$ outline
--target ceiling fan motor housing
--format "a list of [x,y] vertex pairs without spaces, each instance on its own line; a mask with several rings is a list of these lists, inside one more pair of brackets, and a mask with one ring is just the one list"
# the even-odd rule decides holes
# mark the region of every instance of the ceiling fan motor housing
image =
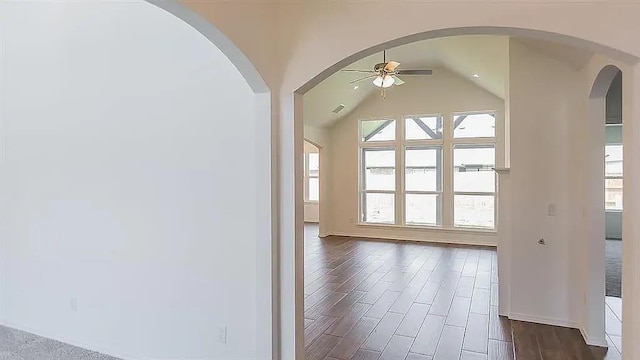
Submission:
[[379,63],[374,66],[374,71],[379,72],[383,70],[387,64],[388,63]]

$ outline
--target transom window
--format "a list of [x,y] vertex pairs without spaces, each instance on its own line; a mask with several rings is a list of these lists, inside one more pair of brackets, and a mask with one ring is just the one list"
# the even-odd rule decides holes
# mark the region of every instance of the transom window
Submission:
[[492,112],[454,114],[448,117],[440,114],[409,115],[399,119],[360,120],[360,222],[367,223],[439,227],[482,228],[495,229],[495,214],[496,178],[493,170],[496,162],[495,140],[496,136],[496,115]]

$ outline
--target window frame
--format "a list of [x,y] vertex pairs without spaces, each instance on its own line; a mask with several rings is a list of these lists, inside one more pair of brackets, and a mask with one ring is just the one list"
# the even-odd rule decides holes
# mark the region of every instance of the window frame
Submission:
[[[358,218],[359,223],[366,224],[393,225],[397,223],[398,214],[397,209],[398,198],[396,193],[397,191],[397,149],[395,145],[395,141],[388,141],[366,142],[362,141],[360,145],[359,150],[359,190],[358,195],[359,199],[358,203],[359,212],[360,216]],[[393,190],[367,190],[365,185],[366,177],[365,157],[364,155],[366,151],[394,151],[394,155],[396,159],[394,162],[394,172],[396,179]],[[366,194],[389,194],[393,196],[394,200],[394,221],[390,223],[386,222],[378,222],[366,221]]]
[[[412,114],[402,116],[400,131],[398,138],[402,151],[400,164],[401,182],[400,197],[402,197],[401,210],[401,222],[398,223],[404,226],[432,228],[441,228],[445,225],[443,223],[444,211],[443,207],[444,199],[444,184],[445,180],[444,175],[445,163],[444,158],[445,146],[446,118],[444,114],[440,113],[427,113],[423,114]],[[439,170],[436,165],[437,179],[439,182],[439,188],[434,191],[422,191],[406,190],[406,151],[409,149],[439,149],[439,157],[435,161],[441,165]],[[424,224],[409,222],[407,220],[407,196],[412,194],[437,195],[436,212],[436,224]],[[407,120],[422,117],[432,117],[439,118],[442,128],[440,138],[420,139],[407,139],[406,134],[406,126]]]
[[[452,112],[449,124],[450,138],[450,142],[451,146],[449,147],[451,162],[451,202],[450,215],[452,226],[457,229],[472,229],[497,230],[497,174],[493,170],[494,188],[494,192],[456,191],[454,182],[455,174],[455,151],[456,147],[492,147],[494,150],[494,155],[493,168],[495,169],[498,157],[498,146],[497,142],[498,134],[498,119],[496,111],[467,111],[463,112]],[[455,214],[455,201],[456,195],[479,196],[492,196],[494,205],[493,208],[493,227],[471,226],[466,226],[456,225]],[[492,114],[495,120],[494,137],[462,137],[456,138],[454,137],[456,117],[464,115],[475,115],[478,114]]]
[[[494,233],[497,228],[497,175],[493,171],[493,178],[495,183],[493,192],[482,192],[454,191],[454,150],[456,146],[485,146],[494,148],[493,168],[497,167],[501,148],[499,143],[503,118],[498,116],[499,110],[475,110],[473,111],[429,113],[358,119],[358,155],[358,183],[357,200],[358,208],[357,225],[431,229],[447,231],[459,231],[485,233]],[[440,182],[439,187],[436,191],[426,190],[406,190],[406,151],[413,149],[434,149],[440,149],[439,156],[440,165],[438,177]],[[365,181],[364,154],[366,149],[377,149],[395,150],[395,190],[364,190]],[[488,196],[493,197],[493,227],[475,226],[463,226],[455,224],[455,195]],[[490,114],[495,118],[494,137],[474,137],[454,138],[454,129],[455,118],[461,115],[472,115],[475,114]],[[437,195],[437,207],[436,224],[422,224],[407,221],[407,195]],[[394,201],[394,223],[365,221],[366,215],[365,193],[379,193],[392,194]],[[441,137],[436,139],[406,139],[406,122],[419,117],[439,117],[442,125]],[[395,140],[364,141],[363,134],[363,121],[390,120],[395,122]]]

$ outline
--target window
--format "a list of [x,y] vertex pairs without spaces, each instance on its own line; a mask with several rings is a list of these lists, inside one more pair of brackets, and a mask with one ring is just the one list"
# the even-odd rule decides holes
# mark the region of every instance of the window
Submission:
[[396,148],[395,144],[396,136],[396,122],[392,118],[383,120],[368,120],[360,122],[361,146],[361,153],[360,158],[361,164],[360,197],[361,221],[368,223],[396,224]]
[[442,115],[417,115],[404,117],[404,136],[402,140],[405,146],[404,155],[402,163],[404,168],[404,192],[403,196],[404,204],[404,224],[411,225],[434,226],[442,225],[442,179],[443,119]]
[[395,149],[391,148],[364,148],[362,152],[363,176],[362,204],[363,212],[363,221],[375,223],[395,223],[395,183],[396,179],[395,170]]
[[304,157],[304,189],[305,201],[310,202],[315,202],[319,201],[319,152],[305,152]]
[[454,130],[453,135],[454,138],[495,138],[495,127],[496,123],[495,114],[491,113],[475,113],[473,114],[460,114],[455,116],[453,126]]
[[446,116],[438,115],[408,115],[400,119],[362,120],[360,124],[360,222],[367,223],[419,226],[495,229],[496,177],[493,170],[496,162],[496,117],[494,113],[466,113]]
[[453,116],[453,216],[454,227],[495,228],[495,205],[496,177],[494,171],[496,156],[495,148],[496,118],[494,113],[471,113],[467,114],[457,114]]
[[362,136],[361,141],[366,142],[386,141],[395,140],[396,137],[395,120],[370,120],[361,122],[361,132]]
[[623,146],[620,144],[609,144],[605,146],[605,210],[623,210]]
[[410,140],[442,139],[443,123],[441,116],[421,116],[417,117],[407,117],[405,120],[405,139]]
[[495,175],[493,169],[495,165],[495,145],[473,144],[475,145],[455,145],[453,159],[454,201],[454,225],[460,227],[471,227],[494,228],[495,182]]
[[441,224],[441,207],[442,175],[442,146],[415,147],[406,147],[404,160],[405,168],[405,224],[428,225],[437,225]]

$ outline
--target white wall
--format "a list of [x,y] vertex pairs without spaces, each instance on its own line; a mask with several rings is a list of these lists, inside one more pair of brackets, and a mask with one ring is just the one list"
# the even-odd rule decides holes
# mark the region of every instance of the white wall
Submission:
[[[511,247],[511,318],[578,327],[582,300],[578,269],[579,255],[584,235],[581,204],[582,174],[580,146],[584,140],[583,128],[586,117],[586,99],[585,82],[578,70],[512,40],[510,46],[510,79],[509,83],[511,142],[511,166],[510,175],[512,222]],[[556,216],[549,215],[549,205],[555,205]],[[539,238],[545,238],[546,245],[538,245]]]
[[[329,189],[331,204],[331,224],[330,233],[335,235],[414,240],[436,241],[490,245],[496,245],[496,232],[478,231],[464,231],[449,229],[434,229],[363,224],[357,224],[359,195],[358,194],[358,119],[385,118],[400,118],[406,115],[441,113],[446,117],[451,117],[454,112],[497,110],[497,123],[501,124],[504,117],[504,101],[498,98],[469,81],[451,73],[444,69],[436,69],[431,77],[417,77],[408,79],[404,85],[391,88],[383,100],[377,90],[357,108],[333,126],[330,131],[332,148],[330,161],[331,175]],[[501,141],[497,145],[497,153],[503,153]],[[451,177],[445,174],[444,184]],[[505,157],[497,155],[499,160]]]
[[[2,177],[2,238],[0,249],[2,272],[0,321],[4,324],[127,359],[178,358],[182,359],[267,358],[271,353],[256,353],[257,302],[266,299],[256,291],[257,180],[265,174],[257,173],[254,95],[237,70],[217,48],[187,24],[151,5],[139,1],[87,3],[3,2],[0,13],[0,32],[3,44],[1,113],[3,150]],[[227,344],[216,343],[217,327],[227,325]]]

